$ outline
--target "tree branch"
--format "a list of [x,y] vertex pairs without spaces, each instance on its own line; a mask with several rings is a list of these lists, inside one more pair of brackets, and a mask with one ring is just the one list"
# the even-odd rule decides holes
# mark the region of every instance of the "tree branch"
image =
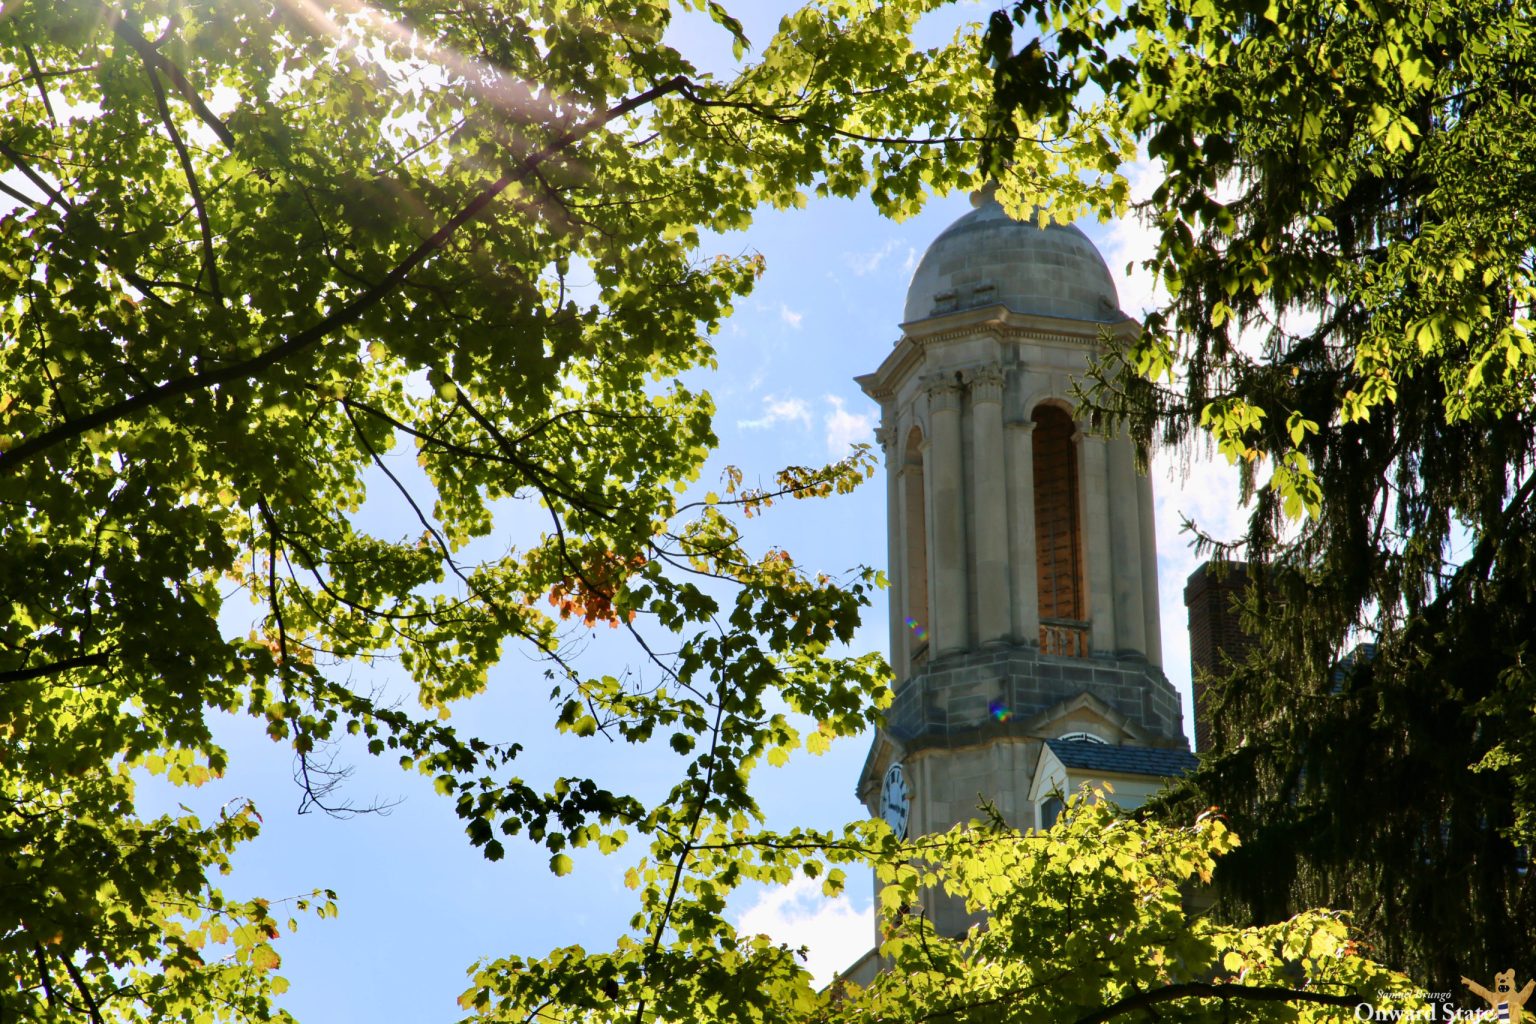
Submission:
[[1298,1002],[1341,1007],[1353,1007],[1362,1000],[1359,994],[1335,994],[1278,986],[1254,986],[1226,983],[1186,982],[1133,994],[1097,1011],[1078,1018],[1075,1024],[1102,1024],[1116,1017],[1162,1003],[1189,998],[1218,998],[1226,1001],[1236,999],[1263,1002]]
[[218,277],[211,229],[203,196],[187,149],[171,116],[164,91],[155,68],[145,60],[145,71],[150,81],[158,112],[178,156],[197,218],[203,243],[203,272],[207,279],[210,292],[222,302],[223,298]]
[[29,45],[24,45],[23,49],[30,71],[49,119],[57,128],[58,120],[52,105],[46,85],[46,81],[37,63],[33,48]]
[[35,210],[41,211],[47,208],[30,197],[0,180],[0,192]]
[[17,151],[4,142],[0,140],[0,155],[4,155],[21,173],[50,198],[50,205],[55,202],[65,209],[71,209],[71,205],[62,194],[37,172],[30,165]]
[[370,309],[399,288],[408,274],[445,247],[460,228],[480,217],[501,192],[531,175],[540,165],[588,135],[637,108],[690,84],[684,76],[675,76],[576,125],[519,162],[515,168],[487,186],[392,269],[385,277],[315,324],[251,358],[176,378],[139,394],[62,423],[0,454],[0,476],[12,471],[55,446],[155,406],[171,398],[252,377],[309,348],[336,331],[357,322]]
[[0,683],[14,683],[64,672],[76,668],[105,666],[108,661],[108,656],[105,652],[88,655],[83,655],[65,659],[45,665],[5,671],[0,671]]
[[182,97],[192,108],[197,115],[219,138],[224,145],[232,151],[235,147],[235,138],[227,127],[206,105],[196,90],[180,69],[160,54],[153,44],[128,25],[125,16],[120,12],[102,3],[102,9],[115,34],[135,50],[147,66],[165,73]]
[[80,972],[68,955],[61,955],[60,959],[79,993],[86,1006],[93,1024],[104,1024],[98,1004],[90,992]]

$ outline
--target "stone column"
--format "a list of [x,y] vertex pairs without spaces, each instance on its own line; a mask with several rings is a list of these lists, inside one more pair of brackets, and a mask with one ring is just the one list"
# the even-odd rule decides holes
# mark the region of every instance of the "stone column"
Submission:
[[965,650],[969,646],[968,591],[966,566],[963,455],[960,428],[961,385],[953,378],[942,376],[928,383],[927,389],[932,434],[926,478],[930,481],[931,537],[930,559],[933,599],[930,605],[930,648],[936,655]]
[[1008,519],[1002,403],[1004,376],[998,367],[988,367],[976,372],[970,382],[972,405],[973,494],[976,536],[976,624],[979,643],[1007,642],[1011,631]]
[[1106,480],[1107,470],[1104,438],[1079,431],[1072,436],[1078,448],[1081,485],[1080,508],[1083,519],[1084,555],[1089,586],[1088,610],[1091,621],[1091,646],[1093,651],[1113,653],[1116,649],[1116,629],[1112,579],[1113,571],[1110,561],[1112,553]]
[[1033,432],[1035,425],[1031,420],[1007,423],[1008,466],[1008,491],[1010,514],[1010,557],[1014,636],[1027,643],[1038,643],[1039,620],[1033,454]]
[[904,623],[905,610],[910,604],[908,593],[912,578],[905,564],[904,550],[905,526],[901,497],[905,474],[904,455],[898,442],[896,426],[888,421],[875,431],[875,437],[883,451],[887,482],[888,571],[891,585],[888,595],[888,621],[892,667],[896,682],[901,683],[910,672],[910,656]]
[[1140,550],[1142,561],[1143,602],[1146,617],[1147,657],[1152,666],[1162,667],[1160,620],[1160,603],[1158,567],[1155,534],[1155,505],[1149,466],[1148,474],[1138,474]]
[[1140,550],[1141,538],[1140,492],[1132,444],[1128,437],[1118,436],[1106,442],[1108,450],[1108,488],[1113,557],[1112,578],[1118,634],[1116,647],[1147,653],[1146,619],[1144,606],[1143,563]]

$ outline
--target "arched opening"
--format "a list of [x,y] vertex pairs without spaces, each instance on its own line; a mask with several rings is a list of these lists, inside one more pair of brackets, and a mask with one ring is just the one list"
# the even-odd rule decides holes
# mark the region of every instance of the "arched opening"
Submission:
[[926,496],[922,457],[923,437],[920,429],[914,426],[909,433],[905,447],[902,471],[902,491],[904,532],[903,543],[905,572],[904,591],[904,620],[908,633],[908,647],[913,668],[926,662],[929,642],[928,571],[926,509]]
[[1039,829],[1043,831],[1052,828],[1060,818],[1065,808],[1065,803],[1061,796],[1053,793],[1044,800],[1039,806],[1038,812],[1040,823]]
[[1054,405],[1040,405],[1035,412],[1032,432],[1038,598],[1041,653],[1074,656],[1088,656],[1089,650],[1079,508],[1077,454],[1073,440],[1075,425],[1066,410]]

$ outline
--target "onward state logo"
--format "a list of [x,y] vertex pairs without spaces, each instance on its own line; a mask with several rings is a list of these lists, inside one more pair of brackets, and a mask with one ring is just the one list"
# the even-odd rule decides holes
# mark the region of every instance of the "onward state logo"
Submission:
[[1354,1016],[1359,1022],[1390,1022],[1394,1024],[1440,1024],[1444,1022],[1476,1022],[1480,1024],[1522,1024],[1524,1005],[1536,991],[1536,979],[1532,979],[1519,991],[1515,991],[1515,971],[1511,969],[1497,974],[1491,990],[1466,977],[1460,979],[1465,987],[1488,1003],[1488,1009],[1467,1010],[1450,1004],[1451,992],[1399,992],[1385,993],[1390,1002],[1407,1001],[1421,1002],[1425,1005],[1409,1009],[1383,1009],[1362,1002],[1355,1007]]
[[1519,992],[1514,991],[1515,971],[1510,969],[1495,975],[1495,982],[1493,992],[1465,977],[1461,977],[1462,984],[1489,1003],[1491,1010],[1489,1016],[1495,1019],[1496,1024],[1521,1024],[1523,1006],[1536,989],[1536,979],[1529,980]]

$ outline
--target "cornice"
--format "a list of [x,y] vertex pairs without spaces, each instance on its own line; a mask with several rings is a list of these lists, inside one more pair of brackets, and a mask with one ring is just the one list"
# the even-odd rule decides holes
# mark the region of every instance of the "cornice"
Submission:
[[1140,324],[1132,318],[1108,323],[1016,313],[1001,304],[937,316],[903,324],[904,337],[922,347],[966,340],[981,336],[1005,341],[1022,340],[1094,347],[1098,345],[1101,332],[1105,330],[1116,336],[1133,336],[1140,331]]
[[1005,344],[1033,343],[1081,350],[1098,351],[1102,330],[1120,337],[1134,337],[1140,330],[1140,324],[1133,319],[1104,323],[1016,313],[1000,305],[940,315],[902,325],[904,333],[874,372],[856,377],[856,381],[867,395],[884,406],[893,402],[901,386],[923,366],[927,349],[978,339],[989,339]]

